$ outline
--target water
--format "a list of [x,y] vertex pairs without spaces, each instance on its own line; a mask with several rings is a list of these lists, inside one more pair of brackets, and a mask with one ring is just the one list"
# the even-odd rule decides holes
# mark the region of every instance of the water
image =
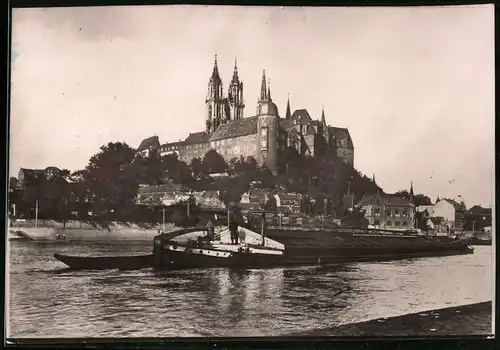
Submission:
[[60,271],[66,266],[51,257],[54,252],[79,255],[118,254],[141,254],[150,252],[152,246],[138,243],[77,245],[11,241],[10,246],[10,289],[9,303],[10,323],[8,333],[11,337],[162,337],[197,336],[275,336],[427,310],[493,300],[492,246],[475,247],[475,254],[471,255],[398,261],[385,263],[360,263],[334,267],[312,267],[235,271],[224,269],[202,269],[160,273],[150,269],[131,271],[84,271],[76,272]]

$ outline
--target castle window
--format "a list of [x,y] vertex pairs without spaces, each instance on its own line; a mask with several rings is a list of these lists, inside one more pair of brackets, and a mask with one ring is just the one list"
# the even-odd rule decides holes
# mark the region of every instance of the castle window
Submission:
[[408,222],[404,221],[403,224],[403,226],[408,226]]
[[267,147],[267,141],[268,143],[267,136],[268,136],[267,132],[267,128],[263,128],[261,131],[261,147],[262,149],[266,149]]
[[392,221],[387,221],[387,226],[392,226]]
[[396,221],[395,224],[395,226],[400,226],[400,222],[398,221]]

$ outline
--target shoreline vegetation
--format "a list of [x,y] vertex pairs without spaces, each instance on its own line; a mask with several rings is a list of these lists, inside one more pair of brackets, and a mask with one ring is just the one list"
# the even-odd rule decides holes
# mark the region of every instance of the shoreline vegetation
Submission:
[[318,337],[322,336],[345,337],[353,336],[376,337],[391,335],[391,337],[436,336],[459,336],[480,335],[489,336],[493,334],[492,319],[493,310],[491,301],[439,309],[425,311],[398,316],[385,318],[380,318],[362,322],[342,325],[335,327],[314,330],[291,334],[293,336],[305,336]]
[[[258,206],[267,211],[278,212],[278,204],[272,193],[279,192],[295,195],[291,211],[300,216],[328,218],[350,222],[354,213],[368,225],[368,221],[356,205],[367,193],[386,193],[377,185],[374,175],[371,179],[334,154],[327,155],[303,156],[292,148],[286,148],[278,172],[274,173],[261,166],[251,157],[232,158],[228,163],[216,150],[209,150],[203,157],[193,159],[188,165],[174,154],[163,155],[153,150],[146,157],[125,143],[110,142],[93,155],[85,168],[74,172],[54,167],[43,169],[21,169],[17,178],[11,177],[9,183],[9,217],[28,219],[89,220],[124,222],[172,222],[178,226],[192,226],[197,219],[193,212],[186,216],[185,206],[190,205],[191,209],[195,209],[197,200],[191,196],[191,192],[209,192],[226,208],[233,205],[239,206],[242,196],[256,190],[265,191],[266,195],[259,199]],[[468,214],[464,202],[458,203],[450,199],[464,215],[463,230],[478,230],[491,224],[491,215]],[[393,194],[406,201],[412,201],[415,206],[431,205],[431,199],[423,194],[413,194],[413,186],[410,180],[410,191],[401,190]],[[415,228],[428,231],[428,214],[415,212]],[[165,193],[177,193],[189,198],[178,202],[175,206],[165,204]],[[167,186],[171,190],[140,194],[139,189],[145,186]]]

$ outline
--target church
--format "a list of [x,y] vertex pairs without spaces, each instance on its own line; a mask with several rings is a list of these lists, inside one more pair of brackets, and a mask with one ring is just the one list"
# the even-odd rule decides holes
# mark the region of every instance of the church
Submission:
[[270,84],[263,70],[260,93],[257,102],[254,116],[244,117],[245,105],[243,91],[244,86],[239,77],[236,61],[231,81],[226,96],[224,96],[223,83],[219,73],[216,55],[205,101],[206,110],[204,131],[190,133],[185,140],[161,145],[157,136],[143,140],[137,151],[147,156],[151,150],[159,150],[161,155],[176,153],[180,159],[188,164],[195,158],[202,158],[209,150],[214,149],[228,162],[234,158],[253,157],[260,166],[265,166],[274,174],[278,173],[280,156],[283,156],[286,147],[295,148],[300,155],[309,156],[328,154],[335,154],[346,162],[354,166],[354,145],[348,129],[329,126],[326,122],[324,109],[320,118],[314,120],[306,109],[298,109],[291,113],[290,102],[288,98],[285,117],[280,116],[277,105],[272,101]]

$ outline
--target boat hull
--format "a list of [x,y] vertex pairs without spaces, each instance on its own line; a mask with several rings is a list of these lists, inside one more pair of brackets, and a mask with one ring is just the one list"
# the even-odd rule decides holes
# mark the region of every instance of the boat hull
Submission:
[[71,269],[103,270],[108,269],[138,269],[152,267],[153,265],[153,255],[125,256],[103,257],[86,257],[70,256],[56,253],[53,257],[65,264]]
[[207,268],[227,267],[232,268],[267,268],[300,266],[335,265],[344,263],[365,262],[377,262],[433,257],[470,254],[471,252],[466,249],[458,249],[456,250],[414,251],[401,252],[391,251],[382,251],[369,253],[360,251],[353,251],[349,252],[341,251],[333,251],[329,254],[304,256],[285,254],[282,256],[248,256],[237,254],[229,258],[222,258],[169,250],[164,251],[160,261],[155,260],[155,267],[159,268],[174,269]]
[[[280,254],[270,254],[269,250],[263,254],[251,254],[240,252],[238,248],[229,255],[217,249],[216,245],[205,245],[198,243],[197,247],[177,247],[168,239],[164,239],[161,235],[155,238],[155,243],[153,253],[155,267],[172,269],[191,268],[229,267],[242,268],[267,268],[291,266],[326,265],[356,262],[366,262],[385,261],[420,258],[472,254],[474,250],[466,243],[446,237],[436,238],[398,233],[394,234],[360,231],[318,232],[298,231],[290,232],[273,230],[266,237],[266,243],[282,249]],[[245,240],[241,245],[241,249],[245,249],[248,241],[256,242],[257,235],[247,230]],[[226,243],[226,251],[231,246]]]

